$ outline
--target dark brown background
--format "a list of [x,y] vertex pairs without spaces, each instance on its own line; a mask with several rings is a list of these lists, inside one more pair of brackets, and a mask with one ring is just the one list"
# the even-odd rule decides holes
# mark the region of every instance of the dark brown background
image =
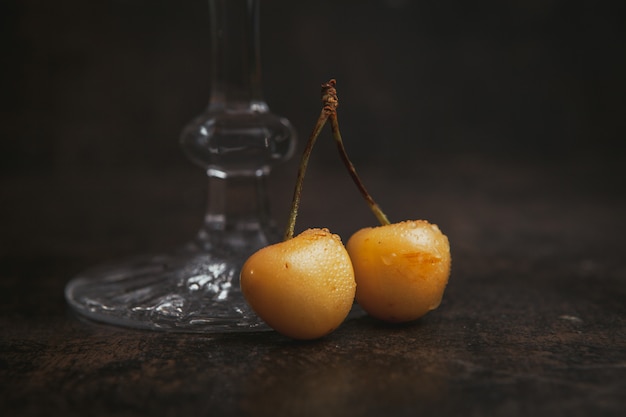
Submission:
[[[328,338],[312,344],[296,344],[274,333],[239,336],[207,336],[148,333],[84,323],[69,313],[62,296],[65,283],[85,267],[123,255],[172,248],[191,237],[201,222],[206,196],[206,178],[180,152],[177,140],[182,127],[205,108],[208,96],[208,9],[204,0],[178,2],[134,0],[44,2],[7,0],[0,5],[0,112],[0,411],[4,415],[371,415],[620,415],[626,407],[622,393],[626,390],[626,269],[623,261],[625,224],[626,44],[624,2],[542,1],[264,1],[262,5],[262,46],[265,97],[273,111],[289,118],[305,139],[319,113],[319,84],[332,76],[338,79],[341,124],[346,146],[371,191],[393,220],[419,217],[438,223],[453,242],[453,274],[441,308],[412,326],[388,327],[367,318],[350,321]],[[326,225],[346,239],[356,229],[375,222],[344,173],[327,133],[312,159],[298,228]],[[274,170],[270,193],[278,224],[284,225],[298,157]]]
[[[626,70],[624,7],[621,2],[508,1],[504,2],[415,2],[399,0],[375,1],[309,2],[265,1],[262,8],[262,42],[265,96],[273,111],[291,119],[304,142],[318,114],[318,85],[332,76],[338,79],[341,103],[340,116],[349,151],[357,167],[367,167],[401,178],[420,176],[419,167],[456,157],[492,157],[532,164],[564,162],[573,172],[560,187],[575,188],[587,185],[603,193],[614,194],[623,184],[620,168],[624,158]],[[176,187],[176,200],[202,211],[205,198],[190,187],[203,187],[202,174],[181,154],[177,140],[182,127],[205,108],[209,92],[208,17],[206,1],[165,2],[112,0],[92,2],[7,1],[1,6],[3,63],[1,81],[0,172],[4,178],[27,177],[33,181],[83,181],[87,200],[109,205],[121,217],[137,218],[145,208],[141,190],[134,190],[135,202],[118,209],[120,197],[112,194],[116,185],[135,176],[175,178],[178,174],[188,188]],[[329,170],[339,168],[331,140],[322,140],[312,162]],[[33,237],[21,228],[3,240],[6,251]],[[277,198],[279,218],[284,218],[289,191]],[[298,157],[275,175],[292,178]],[[602,170],[603,180],[588,185],[589,169]],[[90,208],[82,205],[68,217],[74,218]],[[100,189],[88,186],[89,179],[100,181]],[[3,210],[15,205],[22,203],[6,201]],[[61,203],[52,197],[44,205]],[[2,216],[11,222],[12,211]],[[106,226],[92,233],[106,233]]]
[[[415,2],[399,0],[291,2],[265,1],[262,8],[262,42],[265,96],[273,110],[290,118],[305,136],[317,115],[317,85],[331,77],[338,78],[346,137],[368,143],[351,146],[353,155],[366,163],[381,165],[394,158],[413,160],[416,151],[483,152],[559,157],[585,152],[610,154],[623,139],[626,60],[622,2],[542,1]],[[3,173],[100,171],[110,169],[185,169],[187,162],[179,156],[176,141],[181,127],[204,108],[208,95],[208,18],[205,0],[179,2],[127,0],[83,2],[69,0],[61,2],[5,1],[2,7],[2,169]]]

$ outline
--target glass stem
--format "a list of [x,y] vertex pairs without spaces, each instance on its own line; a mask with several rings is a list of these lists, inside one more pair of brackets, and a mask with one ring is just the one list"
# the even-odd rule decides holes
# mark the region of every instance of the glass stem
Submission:
[[211,22],[211,90],[209,102],[209,111],[232,110],[244,110],[267,111],[267,106],[262,98],[260,46],[259,28],[260,0],[209,0]]
[[277,240],[275,229],[270,217],[266,186],[266,175],[259,176],[242,176],[227,178],[209,177],[209,197],[203,225],[198,233],[198,240],[203,249],[215,254],[227,255],[231,253],[250,253]]
[[[270,111],[262,98],[259,29],[259,0],[209,0],[211,41],[210,46],[210,95],[207,113],[215,115],[224,114],[241,114],[244,118],[251,114],[264,113]],[[250,253],[276,239],[270,237],[272,226],[270,219],[265,183],[269,169],[245,169],[235,173],[208,165],[207,170],[209,184],[208,203],[203,225],[198,234],[198,242],[203,249],[216,253]],[[217,148],[212,151],[218,163],[228,158],[228,150],[220,157],[222,150]],[[246,133],[243,129],[233,137],[240,137]],[[216,123],[214,129],[221,129]]]

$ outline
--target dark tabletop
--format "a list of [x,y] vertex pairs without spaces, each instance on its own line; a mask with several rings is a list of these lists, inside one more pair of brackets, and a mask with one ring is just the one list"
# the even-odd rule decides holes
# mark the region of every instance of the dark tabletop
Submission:
[[[319,112],[318,85],[332,76],[338,79],[343,139],[368,188],[393,221],[422,217],[438,224],[451,240],[453,272],[441,306],[413,324],[387,325],[365,316],[346,321],[337,331],[317,341],[297,342],[273,332],[237,334],[179,334],[126,329],[87,321],[71,313],[62,295],[67,282],[86,268],[125,256],[173,249],[191,239],[201,223],[206,199],[206,178],[184,158],[175,140],[183,125],[204,109],[208,95],[206,2],[137,2],[65,2],[45,10],[31,2],[6,1],[2,7],[3,53],[10,65],[3,65],[0,158],[0,410],[1,416],[458,416],[622,416],[626,410],[626,220],[626,154],[623,150],[626,35],[616,2],[528,2],[373,2],[268,2],[263,10],[264,94],[273,110],[291,119],[300,134],[299,152]],[[376,223],[342,168],[326,132],[310,164],[297,229],[326,226],[346,240],[355,230]],[[269,190],[274,218],[284,227],[297,167],[297,157],[272,171]]]

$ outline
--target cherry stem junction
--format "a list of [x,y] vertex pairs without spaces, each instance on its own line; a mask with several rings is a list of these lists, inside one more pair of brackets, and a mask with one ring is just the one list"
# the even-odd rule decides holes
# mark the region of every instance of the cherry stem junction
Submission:
[[336,81],[332,79],[321,85],[323,108],[310,136],[309,137],[301,158],[296,181],[288,223],[284,236],[285,241],[291,239],[294,235],[296,219],[298,214],[302,192],[303,182],[309,159],[316,141],[326,122],[330,119],[331,123],[331,129],[342,160],[355,184],[375,216],[382,226],[390,224],[386,216],[368,192],[356,171],[345,150],[339,128],[337,116],[338,99],[335,87]]

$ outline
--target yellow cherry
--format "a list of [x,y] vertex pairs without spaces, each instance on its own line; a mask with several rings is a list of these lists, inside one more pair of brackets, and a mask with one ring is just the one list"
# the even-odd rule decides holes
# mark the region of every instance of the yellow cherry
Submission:
[[280,333],[295,339],[314,339],[324,336],[336,329],[344,320],[350,311],[354,301],[356,285],[352,265],[348,254],[339,236],[330,232],[326,229],[308,229],[295,237],[261,249],[252,255],[244,264],[241,273],[241,288],[244,296],[251,307],[266,323]]
[[372,316],[385,321],[394,322],[405,322],[417,319],[439,306],[450,274],[451,260],[449,243],[447,238],[436,225],[423,220],[396,223],[358,230],[348,241],[347,249],[353,264],[357,284],[356,299],[359,305]]

